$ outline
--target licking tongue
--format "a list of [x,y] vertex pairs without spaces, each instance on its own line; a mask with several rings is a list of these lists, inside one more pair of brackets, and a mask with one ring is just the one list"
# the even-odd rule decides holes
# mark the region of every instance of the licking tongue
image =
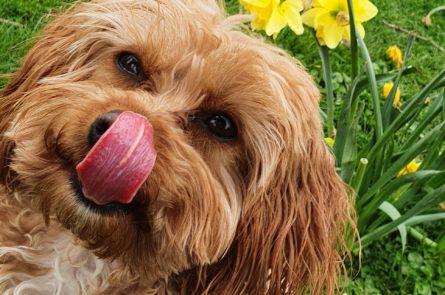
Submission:
[[82,161],[76,166],[76,170],[82,184],[82,189],[85,197],[99,205],[103,205],[112,202],[117,202],[125,204],[130,203],[141,186],[152,171],[156,158],[156,152],[154,147],[153,132],[153,128],[146,118],[133,112],[123,112],[118,117],[105,133],[104,133]]

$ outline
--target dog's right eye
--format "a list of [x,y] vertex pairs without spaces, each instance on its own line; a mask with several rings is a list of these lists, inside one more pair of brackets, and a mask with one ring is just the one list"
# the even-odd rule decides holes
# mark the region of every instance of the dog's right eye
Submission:
[[140,63],[138,58],[134,55],[130,53],[122,53],[116,57],[116,63],[118,67],[121,71],[134,77],[138,79],[142,79],[142,72]]

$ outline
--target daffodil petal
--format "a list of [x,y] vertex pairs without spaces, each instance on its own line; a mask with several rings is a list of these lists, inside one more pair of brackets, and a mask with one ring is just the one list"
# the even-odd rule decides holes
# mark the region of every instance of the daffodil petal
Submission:
[[275,7],[273,11],[266,26],[265,30],[267,35],[270,36],[279,33],[286,25],[287,24],[285,16],[283,15],[278,7]]
[[315,25],[316,27],[321,26],[334,26],[339,27],[336,22],[335,16],[333,16],[329,13],[330,12],[325,10],[324,12],[319,14],[319,15],[315,20]]
[[318,40],[319,44],[323,46],[327,44],[325,43],[324,39],[323,32],[324,31],[323,27],[318,27],[318,29],[316,31],[316,36]]
[[356,21],[361,22],[365,22],[369,20],[377,15],[378,11],[377,7],[367,0],[354,0],[353,2],[355,17]]
[[[365,31],[363,25],[361,23],[357,23],[357,21],[355,25],[356,27],[356,28],[359,32],[362,39],[363,39],[365,35]],[[348,25],[344,32],[344,38],[349,41],[350,41],[350,26]]]
[[281,4],[281,6],[283,10],[292,9],[297,12],[299,12],[303,10],[304,6],[302,0],[287,0]]
[[255,18],[251,23],[251,25],[252,29],[257,30],[264,30],[267,24],[267,20],[266,20],[259,18]]
[[323,34],[323,38],[327,46],[332,49],[338,46],[338,45],[342,39],[344,34],[344,27],[339,26],[335,24],[336,25],[330,25],[324,26]]
[[288,25],[295,34],[299,35],[303,34],[304,30],[302,20],[299,12],[303,9],[303,8],[302,4],[300,0],[288,0],[282,4],[280,8],[285,18]]
[[252,29],[257,30],[264,30],[266,26],[272,12],[273,8],[272,4],[270,2],[270,5],[265,7],[259,7],[246,4],[242,2],[241,2],[248,11],[254,15],[255,15],[255,19],[251,22],[251,25]]
[[320,15],[324,14],[329,13],[326,9],[322,8],[313,8],[303,13],[302,17],[303,23],[310,27],[317,29],[317,19]]
[[299,14],[293,14],[295,15],[286,16],[286,18],[288,25],[293,32],[298,35],[300,35],[304,33],[304,29],[302,20]]
[[329,10],[330,11],[336,11],[341,10],[341,8],[343,5],[345,1],[343,0],[318,0],[318,6],[322,7]]

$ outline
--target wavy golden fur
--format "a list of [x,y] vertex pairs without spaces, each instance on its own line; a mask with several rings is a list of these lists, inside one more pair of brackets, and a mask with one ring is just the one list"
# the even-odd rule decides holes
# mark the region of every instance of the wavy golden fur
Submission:
[[[319,92],[305,70],[284,52],[236,29],[245,16],[226,17],[213,1],[171,0],[100,0],[89,3],[79,3],[54,19],[43,31],[0,97],[0,294],[300,294],[308,290],[313,294],[334,294],[345,248],[345,232],[352,215],[346,187],[336,173],[333,159],[323,140],[318,108]],[[89,128],[97,116],[112,110],[129,110],[146,116],[153,126],[158,157],[153,171],[138,193],[138,207],[128,214],[103,214],[81,203],[72,186],[73,167],[84,158],[89,148],[86,140]],[[229,113],[238,126],[238,138],[232,142],[220,142],[189,121],[189,117],[201,109]],[[130,52],[140,57],[145,78],[139,82],[116,68],[115,57],[122,52]]]

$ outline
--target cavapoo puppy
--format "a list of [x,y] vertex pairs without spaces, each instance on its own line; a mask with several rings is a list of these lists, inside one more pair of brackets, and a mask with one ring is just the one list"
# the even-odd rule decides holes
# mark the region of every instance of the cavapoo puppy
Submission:
[[286,294],[335,292],[346,242],[345,231],[352,221],[347,189],[335,172],[333,158],[323,141],[318,106],[319,94],[312,80],[302,67],[282,51],[240,31],[239,24],[246,21],[245,15],[225,18],[220,6],[209,0],[100,0],[87,3],[78,3],[50,23],[43,31],[0,96],[0,294]]

